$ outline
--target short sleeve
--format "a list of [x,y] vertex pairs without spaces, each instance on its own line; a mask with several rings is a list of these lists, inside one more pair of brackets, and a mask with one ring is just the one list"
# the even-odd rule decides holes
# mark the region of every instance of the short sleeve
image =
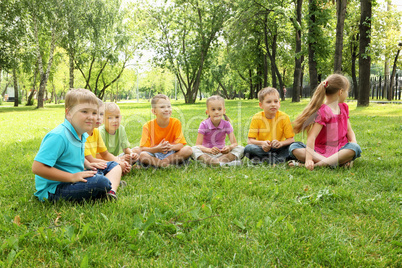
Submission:
[[341,103],[341,107],[343,107],[344,112],[347,118],[349,119],[350,118],[349,115],[349,108],[347,104],[345,103]]
[[255,116],[254,116],[251,121],[248,135],[249,138],[256,138],[258,137],[258,133],[259,129],[257,120],[255,118]]
[[321,106],[317,112],[317,116],[316,117],[315,122],[321,125],[326,126],[329,120],[328,115],[325,110],[325,106]]
[[48,133],[45,137],[42,142],[39,150],[34,160],[38,162],[40,162],[50,167],[53,167],[56,163],[56,162],[64,152],[66,146],[62,138],[57,134],[52,133]]
[[122,125],[120,131],[120,135],[121,147],[124,152],[124,149],[129,148],[130,148],[130,142],[128,140],[126,132],[124,127]]
[[99,132],[98,139],[98,147],[97,149],[98,153],[102,153],[108,150],[107,149],[107,148],[100,133]]
[[181,123],[178,119],[175,123],[174,127],[175,133],[175,138],[174,142],[175,144],[182,143],[184,145],[186,145],[187,144],[183,134],[182,129]]
[[233,132],[234,130],[230,122],[228,121],[224,121],[226,122],[225,129],[226,134],[229,134]]
[[147,123],[143,125],[142,135],[141,136],[140,147],[150,147],[151,144],[150,141],[149,124]]
[[207,128],[206,121],[208,120],[205,120],[201,122],[198,130],[198,133],[205,135],[207,132],[208,126]]
[[295,134],[293,130],[293,128],[291,124],[289,116],[286,116],[286,120],[284,120],[284,137],[287,139],[292,138],[296,135]]

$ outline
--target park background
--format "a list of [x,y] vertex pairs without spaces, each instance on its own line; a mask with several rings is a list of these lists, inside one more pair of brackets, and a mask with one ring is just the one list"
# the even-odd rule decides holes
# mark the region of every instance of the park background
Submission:
[[[401,13],[396,1],[177,1],[1,0],[0,5],[0,87],[2,95],[14,98],[15,102],[6,102],[1,98],[0,117],[0,267],[141,267],[145,266],[279,267],[398,267],[402,266],[401,205],[401,157],[402,111],[400,103],[400,71]],[[352,169],[317,168],[313,173],[303,168],[290,168],[284,164],[271,167],[267,165],[253,166],[246,159],[240,168],[207,168],[194,162],[182,168],[134,170],[124,178],[129,186],[118,191],[119,200],[113,203],[101,202],[79,204],[39,202],[33,195],[35,188],[31,166],[44,135],[64,120],[63,98],[70,87],[88,88],[105,101],[117,101],[122,111],[124,125],[132,145],[138,145],[142,124],[152,118],[149,99],[157,93],[168,94],[172,98],[173,116],[182,120],[185,137],[190,145],[194,144],[199,124],[205,117],[205,98],[213,94],[225,96],[227,111],[240,144],[246,145],[247,132],[252,115],[259,111],[256,95],[264,86],[274,86],[282,93],[283,85],[288,89],[286,97],[282,96],[281,108],[293,121],[306,105],[317,83],[339,70],[349,78],[352,88],[348,101],[352,124],[363,153]],[[338,18],[342,18],[342,6],[346,7],[343,29],[338,32]],[[304,140],[303,134],[297,134],[296,140]]]

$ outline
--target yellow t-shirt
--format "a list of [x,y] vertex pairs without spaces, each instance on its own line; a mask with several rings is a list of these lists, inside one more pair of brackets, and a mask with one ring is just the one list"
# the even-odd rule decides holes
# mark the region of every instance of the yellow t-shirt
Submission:
[[89,136],[88,137],[85,144],[85,149],[84,154],[85,156],[90,155],[92,155],[95,159],[97,153],[101,153],[107,151],[107,147],[106,147],[97,127],[93,130],[93,134]]
[[153,147],[157,145],[164,139],[172,144],[176,144],[181,143],[186,146],[186,141],[183,134],[181,124],[179,120],[175,118],[170,118],[168,126],[166,128],[162,128],[157,124],[156,119],[150,121],[144,124],[140,143],[140,147]]
[[259,141],[264,141],[268,140],[270,141],[274,140],[283,141],[287,139],[295,136],[290,120],[288,115],[280,111],[277,112],[274,118],[270,119],[266,119],[264,111],[263,111],[254,115],[250,124],[250,127],[248,135],[249,138],[254,138]]

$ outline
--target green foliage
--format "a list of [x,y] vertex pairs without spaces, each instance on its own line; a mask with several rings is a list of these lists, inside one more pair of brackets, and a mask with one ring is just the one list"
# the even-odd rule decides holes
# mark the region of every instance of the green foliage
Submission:
[[[242,167],[226,168],[209,168],[193,163],[185,167],[162,169],[135,169],[124,177],[129,186],[118,190],[119,200],[115,202],[90,202],[81,204],[59,203],[41,203],[34,198],[35,187],[31,166],[44,135],[64,120],[63,105],[48,105],[46,109],[37,110],[29,107],[0,107],[1,152],[0,181],[0,266],[20,267],[56,266],[77,267],[130,267],[235,266],[260,267],[264,266],[319,267],[401,267],[401,226],[400,207],[402,200],[400,177],[402,176],[400,138],[402,126],[400,105],[375,105],[355,109],[355,103],[349,103],[352,125],[363,151],[362,157],[356,160],[352,169],[337,169],[319,168],[312,172],[302,168],[290,168],[285,165],[269,166],[255,166],[246,161]],[[149,103],[119,103],[128,136],[133,145],[138,145],[142,124],[153,118]],[[239,143],[245,144],[251,116],[260,110],[257,101],[226,101],[227,114],[231,119]],[[205,102],[189,105],[172,101],[174,116],[181,120],[187,141],[190,145],[194,144],[199,124],[205,117]],[[281,103],[281,109],[294,119],[308,102],[304,99],[302,103],[292,104],[287,101]],[[303,140],[299,134],[295,140]]]

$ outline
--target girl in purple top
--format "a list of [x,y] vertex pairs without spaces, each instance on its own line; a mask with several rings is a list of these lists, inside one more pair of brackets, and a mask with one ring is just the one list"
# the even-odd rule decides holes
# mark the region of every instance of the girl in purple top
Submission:
[[[233,130],[233,128],[228,118],[225,113],[224,98],[215,95],[208,98],[206,102],[207,106],[206,114],[209,115],[207,119],[201,122],[198,132],[196,144],[193,148],[193,158],[206,164],[215,165],[241,165],[240,159],[242,158],[244,149],[242,146],[238,146]],[[230,142],[230,146],[225,145],[225,139],[228,135]]]
[[[346,77],[338,74],[333,74],[318,86],[309,104],[293,123],[293,128],[296,134],[307,129],[307,144],[297,143],[293,143],[289,149],[292,156],[305,163],[305,167],[310,170],[313,170],[315,166],[333,166],[344,165],[347,167],[351,167],[355,158],[360,157],[361,151],[360,147],[357,143],[355,134],[351,126],[349,119],[349,112],[348,105],[344,103],[348,95],[349,87],[349,82]],[[292,161],[288,165],[295,166],[300,163]]]

